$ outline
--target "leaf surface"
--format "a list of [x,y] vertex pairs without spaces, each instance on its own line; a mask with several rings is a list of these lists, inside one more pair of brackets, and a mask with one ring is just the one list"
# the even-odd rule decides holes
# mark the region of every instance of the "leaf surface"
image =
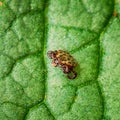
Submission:
[[[103,0],[99,1],[93,0],[61,0],[57,1],[53,0],[20,0],[2,0],[0,3],[0,75],[0,119],[5,120],[15,119],[16,120],[48,120],[46,119],[55,120],[119,120],[120,117],[119,112],[119,101],[120,97],[119,92],[120,74],[119,76],[120,67],[119,60],[120,52],[120,23],[119,19],[120,9],[120,4],[119,0],[115,1],[111,0]],[[78,75],[75,80],[69,80],[59,67],[54,68],[51,64],[51,60],[49,60],[46,54],[48,50],[55,50],[60,49],[68,51],[77,61],[78,65],[75,69]]]

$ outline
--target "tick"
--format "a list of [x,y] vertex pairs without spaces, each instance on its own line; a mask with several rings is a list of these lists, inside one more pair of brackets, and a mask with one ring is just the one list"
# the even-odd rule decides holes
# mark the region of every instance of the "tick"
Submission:
[[60,66],[58,67],[62,68],[63,73],[68,75],[66,76],[70,79],[75,79],[77,76],[77,74],[74,70],[74,69],[77,65],[77,63],[75,59],[67,52],[62,50],[56,50],[54,51],[48,51],[47,54],[50,59],[52,59],[52,65],[55,67]]

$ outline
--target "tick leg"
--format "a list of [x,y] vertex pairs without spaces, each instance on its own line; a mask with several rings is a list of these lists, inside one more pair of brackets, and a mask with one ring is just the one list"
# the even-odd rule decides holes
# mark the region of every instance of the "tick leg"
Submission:
[[52,66],[57,67],[58,66],[58,62],[55,58],[52,62]]
[[69,74],[66,76],[70,79],[75,79],[77,77],[77,73],[76,72],[72,70],[71,73],[73,73],[73,76],[69,76],[71,75]]
[[64,73],[66,74],[70,73],[70,70],[68,66],[64,65],[62,66],[61,66],[63,70]]

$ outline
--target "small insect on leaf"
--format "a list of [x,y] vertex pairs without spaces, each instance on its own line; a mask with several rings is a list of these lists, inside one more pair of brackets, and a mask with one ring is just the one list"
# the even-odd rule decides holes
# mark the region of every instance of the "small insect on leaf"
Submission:
[[77,74],[74,70],[74,69],[77,65],[77,63],[75,59],[67,52],[62,50],[56,50],[54,51],[48,51],[47,54],[50,59],[52,59],[52,65],[55,67],[59,66],[62,70],[64,74],[67,74],[67,77],[70,79],[75,79],[77,76]]

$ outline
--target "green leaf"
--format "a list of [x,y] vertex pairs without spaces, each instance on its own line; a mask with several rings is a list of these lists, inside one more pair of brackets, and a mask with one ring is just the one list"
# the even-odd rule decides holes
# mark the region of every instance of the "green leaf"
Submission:
[[[120,79],[120,56],[120,25],[119,18],[120,10],[120,4],[119,0],[115,1],[111,0],[103,0],[99,1],[95,0],[58,0],[60,1],[50,0],[1,0],[0,3],[0,119],[3,120],[54,120],[119,120],[120,116],[119,109],[120,104],[119,101],[120,97],[119,93]],[[77,61],[78,65],[75,69],[78,75],[76,79],[72,80],[69,80],[59,67],[53,67],[46,53],[50,50],[60,49],[68,51]]]
[[120,116],[119,115],[120,111],[119,110],[119,105],[120,105],[119,101],[120,97],[119,93],[120,79],[120,73],[119,75],[120,69],[120,38],[119,40],[120,32],[120,26],[119,19],[115,18],[114,18],[112,19],[111,20],[109,26],[106,30],[105,33],[101,38],[102,57],[101,68],[99,79],[103,94],[105,98],[104,101],[105,115],[105,119],[110,119],[114,120],[114,119],[118,120]]

